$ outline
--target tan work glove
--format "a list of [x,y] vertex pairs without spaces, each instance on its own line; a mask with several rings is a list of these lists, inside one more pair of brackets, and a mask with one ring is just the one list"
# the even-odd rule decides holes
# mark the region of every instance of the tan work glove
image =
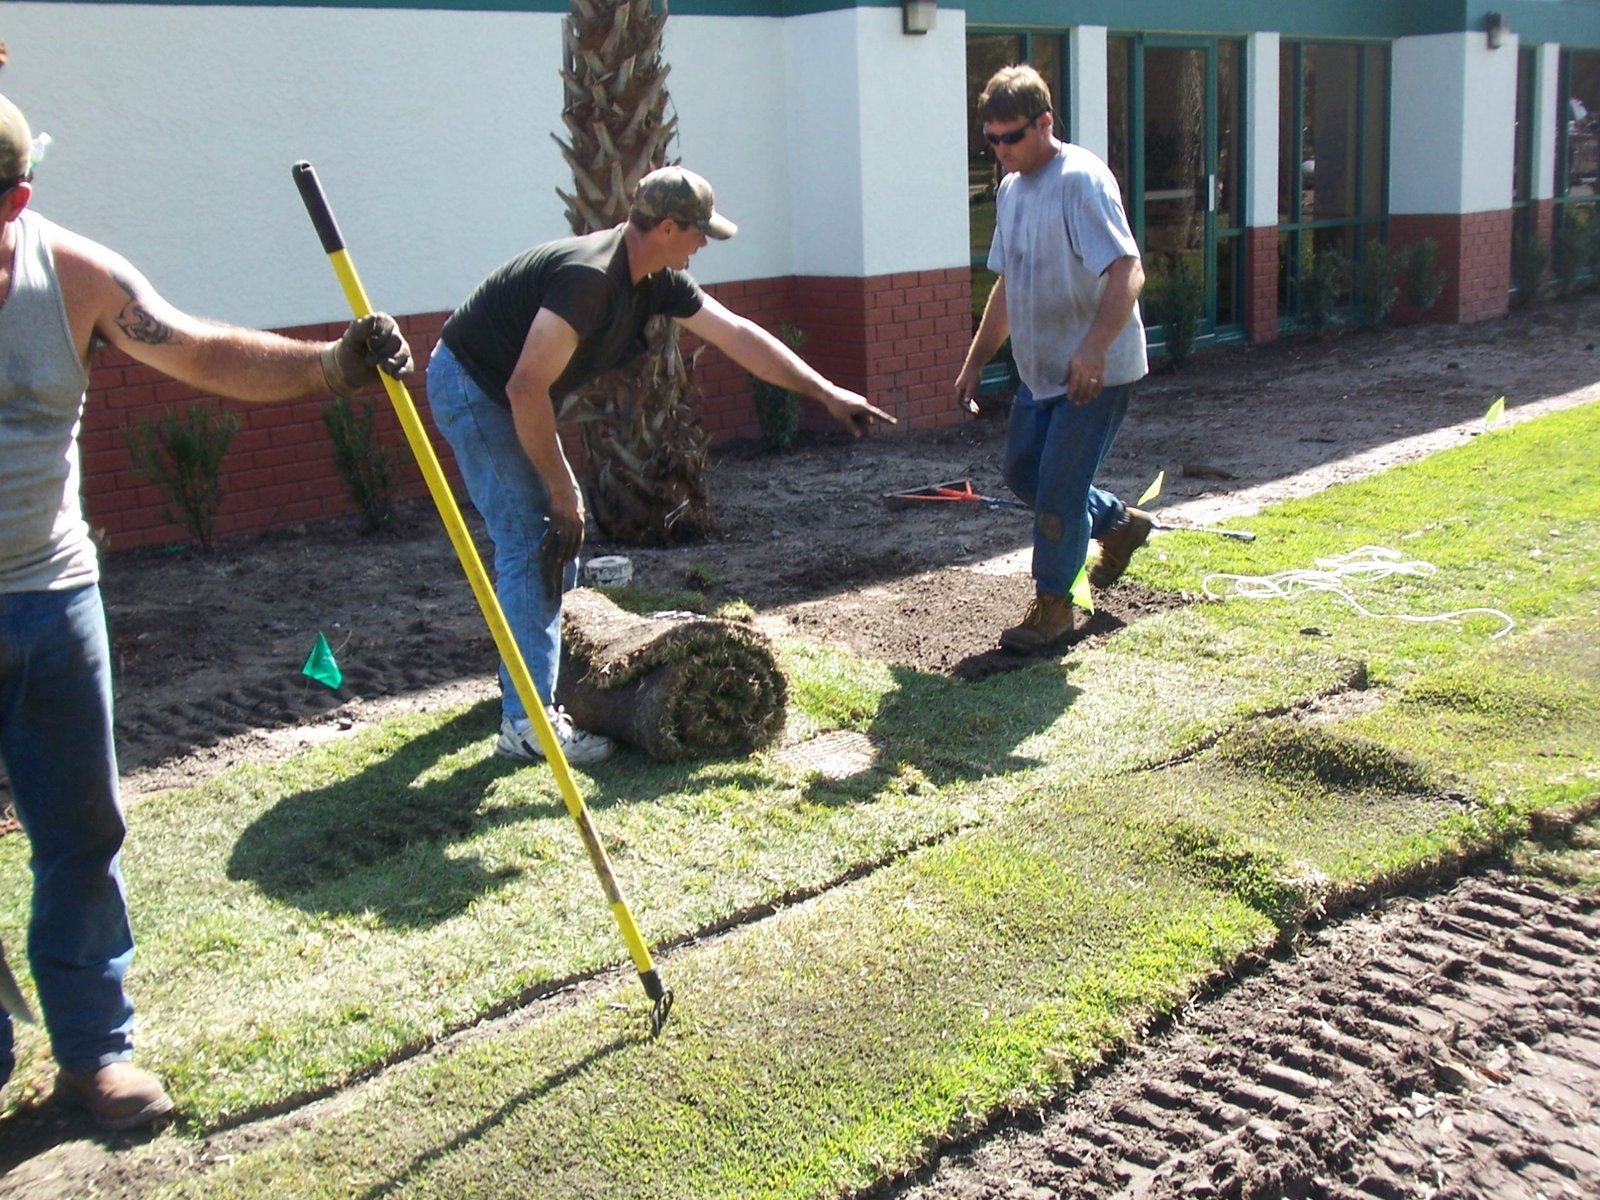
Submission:
[[401,378],[412,371],[412,354],[394,318],[384,313],[373,313],[352,321],[342,336],[321,350],[321,362],[327,387],[334,395],[351,396],[378,381],[379,370],[395,378]]

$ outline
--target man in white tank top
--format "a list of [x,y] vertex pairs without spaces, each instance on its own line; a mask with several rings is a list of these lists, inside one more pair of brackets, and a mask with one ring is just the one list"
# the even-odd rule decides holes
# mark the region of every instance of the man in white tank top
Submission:
[[1007,485],[1035,510],[1032,565],[1037,593],[1021,623],[1000,633],[1003,647],[1042,654],[1066,648],[1073,632],[1072,587],[1084,565],[1090,538],[1100,541],[1101,553],[1088,582],[1101,589],[1114,583],[1151,530],[1149,517],[1092,484],[1120,426],[1133,384],[1147,373],[1145,338],[1137,301],[1145,280],[1138,247],[1129,228],[1114,175],[1097,155],[1054,137],[1050,91],[1034,67],[1013,65],[994,74],[979,99],[978,117],[1005,175],[998,190],[996,228],[987,265],[998,276],[956,384],[957,399],[972,411],[982,369],[1010,336],[1021,385],[1012,403],[1004,468]]
[[[376,381],[378,367],[395,376],[410,369],[410,352],[393,319],[381,314],[354,322],[337,342],[315,343],[198,320],[170,306],[125,258],[30,211],[35,150],[31,132],[19,108],[0,95],[0,453],[6,465],[0,476],[0,754],[9,775],[13,805],[30,841],[35,879],[27,954],[58,1071],[57,1094],[87,1109],[100,1127],[119,1131],[150,1124],[174,1108],[158,1079],[131,1063],[133,1008],[122,985],[134,949],[118,858],[125,833],[113,736],[108,640],[98,586],[98,559],[79,505],[78,435],[92,345],[99,340],[196,389],[250,403],[283,400],[328,390],[348,396]],[[14,1065],[12,1017],[0,1011],[0,1086]]]

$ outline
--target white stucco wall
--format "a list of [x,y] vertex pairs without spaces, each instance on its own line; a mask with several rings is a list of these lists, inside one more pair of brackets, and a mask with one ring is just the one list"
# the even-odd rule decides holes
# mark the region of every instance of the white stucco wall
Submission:
[[794,274],[829,276],[868,276],[965,265],[969,260],[965,146],[965,24],[961,10],[941,9],[934,30],[924,35],[903,34],[899,9],[867,8],[795,17],[785,21],[789,156]]
[[451,308],[486,270],[534,237],[566,229],[552,185],[568,176],[550,134],[560,110],[558,16],[271,8],[183,8],[19,3],[6,5],[4,33],[12,56],[2,79],[6,92],[54,142],[35,186],[38,210],[128,255],[173,303],[216,319],[271,326],[340,318],[347,311],[291,180],[291,165],[302,158],[315,165],[373,303],[401,312]]
[[[0,86],[54,142],[35,189],[39,211],[126,254],[171,301],[193,312],[231,322],[272,327],[342,318],[345,305],[291,181],[291,166],[304,158],[316,167],[373,303],[401,313],[451,309],[489,269],[531,243],[568,232],[556,187],[570,187],[570,174],[551,135],[559,131],[561,18],[558,14],[24,3],[3,7],[10,61]],[[946,9],[928,36],[904,36],[898,9],[865,9],[787,19],[672,17],[666,31],[670,91],[681,123],[677,154],[717,186],[719,205],[742,225],[739,237],[697,255],[694,273],[704,282],[800,274],[860,276],[955,265],[966,262],[963,14]]]
[[1548,200],[1554,197],[1556,169],[1556,130],[1554,125],[1558,94],[1560,45],[1544,44],[1536,48],[1534,54],[1533,109],[1530,199]]
[[1246,79],[1255,85],[1246,89],[1244,126],[1247,188],[1244,219],[1246,226],[1250,228],[1276,226],[1278,219],[1279,125],[1280,100],[1278,82],[1281,38],[1277,33],[1261,32],[1250,35],[1246,43]]
[[1108,31],[1105,26],[1076,26],[1070,29],[1068,47],[1068,111],[1070,115],[1070,131],[1056,131],[1105,160],[1109,158]]
[[1517,55],[1513,38],[1498,50],[1489,49],[1480,31],[1398,39],[1393,45],[1392,70],[1390,211],[1397,214],[1459,214],[1505,210],[1511,208]]

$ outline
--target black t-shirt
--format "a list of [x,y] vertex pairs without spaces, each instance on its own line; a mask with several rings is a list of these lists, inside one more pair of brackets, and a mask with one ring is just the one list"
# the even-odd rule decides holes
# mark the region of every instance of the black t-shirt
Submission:
[[580,339],[572,358],[550,390],[558,406],[572,391],[645,352],[644,327],[652,316],[690,317],[700,310],[704,299],[699,287],[686,272],[665,268],[633,285],[624,235],[625,225],[608,230],[554,241],[528,250],[491,273],[443,325],[442,338],[477,384],[490,396],[509,406],[506,388],[537,312],[546,307],[576,329]]

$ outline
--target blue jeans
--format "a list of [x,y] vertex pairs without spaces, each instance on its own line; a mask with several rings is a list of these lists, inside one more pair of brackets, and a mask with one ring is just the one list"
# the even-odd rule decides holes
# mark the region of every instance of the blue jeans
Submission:
[[[75,1073],[132,1057],[133,1006],[122,988],[134,947],[118,859],[125,833],[113,736],[109,644],[98,586],[90,585],[70,590],[0,594],[0,753],[10,777],[14,807],[30,843],[33,890],[27,954],[57,1065]],[[12,1022],[0,1013],[0,1083],[14,1067]]]
[[[442,341],[432,353],[428,367],[428,402],[438,427],[453,450],[471,500],[483,519],[494,548],[495,591],[502,612],[544,705],[552,703],[560,661],[560,597],[546,595],[541,568],[541,544],[547,528],[548,491],[520,445],[510,410],[485,394]],[[503,717],[525,721],[527,713],[503,660],[500,665]],[[576,583],[577,561],[568,564],[563,587]]]
[[1008,487],[1035,510],[1032,571],[1038,591],[1066,597],[1086,559],[1089,539],[1102,537],[1122,521],[1126,507],[1117,497],[1094,486],[1092,482],[1113,442],[1125,415],[1133,384],[1105,388],[1093,402],[1080,406],[1064,396],[1038,402],[1025,385],[1019,385],[1010,414],[1003,471]]

